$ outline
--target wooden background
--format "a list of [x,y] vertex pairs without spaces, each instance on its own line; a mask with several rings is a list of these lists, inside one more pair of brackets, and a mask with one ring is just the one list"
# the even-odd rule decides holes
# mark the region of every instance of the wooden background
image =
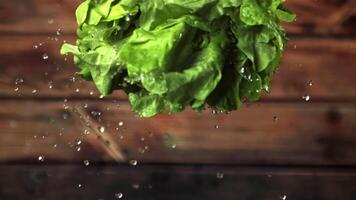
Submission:
[[[227,114],[213,114],[208,110],[202,113],[195,113],[189,110],[175,115],[162,115],[149,119],[141,119],[132,114],[125,95],[119,92],[100,100],[93,84],[72,77],[76,69],[70,58],[66,59],[58,54],[63,41],[74,43],[76,26],[73,12],[80,1],[68,0],[0,0],[0,199],[116,199],[123,193],[122,199],[234,199],[254,200],[267,199],[327,199],[352,199],[356,194],[356,0],[287,0],[286,5],[299,16],[294,24],[285,24],[290,40],[279,71],[273,81],[271,95],[265,95],[260,102],[244,106],[241,110]],[[307,101],[301,97],[309,95],[311,100]],[[48,59],[43,59],[43,55],[48,55]]]

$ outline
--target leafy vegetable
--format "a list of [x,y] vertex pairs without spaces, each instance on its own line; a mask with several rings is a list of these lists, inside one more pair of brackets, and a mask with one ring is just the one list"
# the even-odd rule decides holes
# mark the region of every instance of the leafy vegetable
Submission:
[[120,0],[86,0],[77,8],[78,38],[76,46],[64,44],[61,50],[62,54],[72,53],[74,57],[74,62],[80,69],[79,75],[88,80],[94,81],[99,91],[104,95],[108,95],[114,90],[124,90],[128,95],[133,110],[143,117],[149,117],[162,112],[180,112],[187,106],[191,106],[195,110],[200,111],[208,105],[213,108],[222,111],[229,111],[238,109],[244,100],[255,101],[260,98],[262,90],[269,91],[269,83],[278,67],[283,49],[286,41],[285,33],[279,24],[281,20],[291,22],[296,17],[282,6],[283,0]]

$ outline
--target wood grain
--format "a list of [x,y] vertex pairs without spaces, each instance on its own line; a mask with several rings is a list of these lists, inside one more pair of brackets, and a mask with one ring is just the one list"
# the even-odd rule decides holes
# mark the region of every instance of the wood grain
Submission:
[[[62,29],[63,33],[74,33],[76,28],[74,13],[75,9],[81,1],[65,0],[2,0],[0,3],[0,33],[55,33],[58,28]],[[284,25],[289,33],[305,35],[318,34],[331,35],[329,34],[346,35],[356,35],[354,16],[356,12],[352,0],[348,2],[344,0],[320,0],[316,1],[304,0],[289,0],[285,2],[288,8],[296,13],[298,17],[295,23]]]
[[291,23],[285,23],[284,26],[288,32],[295,34],[308,35],[322,35],[326,36],[335,35],[344,35],[355,36],[356,34],[355,22],[356,10],[356,2],[353,0],[320,0],[316,1],[302,0],[286,0],[286,6],[297,14],[297,18],[295,22]]
[[[131,160],[138,160],[138,163],[174,163],[229,164],[308,165],[356,165],[356,124],[354,120],[356,116],[356,104],[334,103],[267,103],[255,104],[229,114],[222,114],[214,115],[209,111],[199,114],[188,110],[182,113],[171,115],[160,115],[154,118],[144,119],[138,118],[133,115],[126,101],[114,102],[106,100],[92,101],[47,102],[22,100],[22,102],[2,101],[0,109],[0,128],[1,132],[0,149],[0,160],[7,162],[19,160],[25,160],[36,162],[39,155],[46,156],[46,162],[56,161],[65,162],[80,162],[86,159],[94,161],[114,161],[111,157],[102,150],[92,147],[97,145],[86,140],[93,140],[86,134],[95,134],[86,127],[78,123],[71,110],[75,106],[85,106],[89,116],[102,125],[120,147],[125,156],[122,162],[126,163]],[[79,152],[76,147],[82,147]],[[57,143],[56,149],[52,146]],[[77,145],[79,139],[81,144]]]
[[[123,193],[122,199],[138,200],[142,199],[149,200],[194,200],[199,199],[214,200],[218,199],[229,200],[237,200],[258,199],[269,200],[284,199],[313,200],[319,199],[326,200],[351,200],[356,194],[356,170],[325,169],[321,170],[310,169],[276,168],[211,167],[183,166],[122,166],[118,165],[100,166],[91,165],[87,167],[83,166],[67,166],[63,165],[53,166],[30,165],[25,167],[21,165],[9,165],[0,167],[0,198],[4,200],[21,199],[45,199],[58,200],[65,199],[69,200],[88,199],[117,199],[114,194]],[[223,178],[217,178],[217,174],[224,174],[218,176]]]
[[[68,57],[67,61],[59,53],[60,47],[64,40],[71,43],[75,41],[74,37],[63,36],[59,37],[33,36],[8,36],[4,37],[0,37],[0,75],[0,96],[18,96],[35,98],[38,97],[56,97],[60,98],[79,97],[89,97],[98,96],[97,91],[92,83],[82,81],[79,77],[75,83],[70,79],[77,69],[72,63],[72,58]],[[351,39],[340,40],[316,38],[314,39],[294,39],[290,40],[287,50],[283,56],[281,66],[279,71],[272,82],[272,93],[266,96],[266,99],[290,99],[301,100],[302,96],[308,94],[314,99],[356,99],[356,77],[352,75],[356,73],[356,41]],[[49,59],[45,61],[42,57],[44,53],[48,54]],[[122,93],[114,95],[114,97],[126,98]],[[24,82],[16,84],[16,79],[24,79]],[[44,43],[35,50],[32,46]],[[311,80],[312,86],[308,85]],[[34,89],[37,93],[32,93]],[[94,94],[90,95],[91,90]],[[48,87],[52,84],[52,88]]]

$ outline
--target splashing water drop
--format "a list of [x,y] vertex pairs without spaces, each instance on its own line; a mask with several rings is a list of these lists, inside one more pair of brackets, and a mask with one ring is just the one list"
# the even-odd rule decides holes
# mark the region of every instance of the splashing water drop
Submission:
[[83,162],[85,166],[89,166],[90,165],[90,161],[88,160],[84,160]]
[[56,31],[56,35],[59,36],[62,34],[62,30],[60,28]]
[[38,157],[38,159],[40,162],[44,162],[45,158],[45,157],[41,155],[41,156]]
[[48,24],[53,24],[54,23],[54,19],[49,19],[47,20]]
[[63,119],[65,120],[69,118],[69,113],[68,112],[64,112],[62,115]]
[[276,122],[280,119],[276,116],[274,116],[273,119],[274,122]]
[[82,141],[78,139],[76,141],[77,146],[78,145],[82,144]]
[[49,81],[48,84],[48,88],[51,89],[53,88],[53,81]]
[[131,186],[135,189],[139,189],[140,187],[140,185],[138,184],[134,184]]
[[305,101],[309,101],[310,100],[310,96],[308,95],[306,95],[302,97]]
[[126,15],[125,17],[125,21],[127,21],[127,22],[131,20],[129,15]]
[[49,58],[48,54],[46,53],[45,52],[42,56],[43,59],[46,60]]
[[115,198],[119,199],[123,198],[123,194],[119,192],[120,193],[115,193]]
[[224,178],[224,174],[221,172],[217,172],[216,177],[219,179],[223,179]]
[[24,79],[22,78],[16,78],[15,83],[15,85],[17,85],[24,82]]
[[105,127],[104,126],[100,126],[99,128],[99,132],[102,133],[106,132],[105,131]]
[[138,163],[138,161],[136,160],[130,160],[130,162],[129,162],[132,166],[136,166]]

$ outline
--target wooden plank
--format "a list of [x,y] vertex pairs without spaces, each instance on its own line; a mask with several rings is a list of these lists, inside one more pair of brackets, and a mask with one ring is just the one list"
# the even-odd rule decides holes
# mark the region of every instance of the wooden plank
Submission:
[[61,29],[61,33],[74,33],[76,28],[75,13],[75,8],[82,1],[62,0],[1,0],[0,5],[0,32],[4,32],[27,33],[39,33],[56,34],[57,29]]
[[[188,110],[182,113],[171,115],[160,115],[154,118],[144,119],[138,118],[131,112],[127,102],[114,102],[106,100],[96,101],[43,102],[39,101],[10,101],[1,101],[0,114],[0,128],[1,132],[0,149],[0,160],[4,162],[10,162],[23,159],[36,162],[39,155],[45,156],[47,162],[56,161],[81,162],[86,159],[93,161],[112,161],[114,160],[93,141],[92,132],[87,127],[77,123],[79,117],[70,112],[74,107],[85,106],[89,116],[97,121],[103,128],[97,126],[99,130],[104,129],[116,143],[124,156],[122,162],[127,163],[132,160],[137,160],[139,164],[144,163],[200,163],[247,164],[292,165],[356,165],[356,124],[354,120],[356,116],[356,104],[330,103],[263,103],[245,107],[234,113],[213,115],[210,110],[199,114]],[[37,139],[27,139],[37,135]],[[81,147],[81,151],[77,152],[77,147]],[[57,148],[53,148],[53,144],[57,144]],[[81,144],[75,144],[79,139]],[[105,142],[109,147],[111,142]]]
[[[74,13],[75,9],[81,1],[65,0],[2,0],[0,3],[0,32],[15,33],[55,33],[58,28],[62,29],[63,33],[74,33],[76,28]],[[298,17],[296,22],[292,24],[285,24],[287,31],[294,34],[331,34],[354,35],[356,32],[353,15],[355,15],[354,2],[350,1],[350,6],[347,1],[335,0],[321,0],[317,1],[303,0],[288,0],[285,5],[291,10],[297,13]]]
[[70,200],[87,199],[118,199],[119,193],[123,193],[121,199],[169,200],[194,199],[220,199],[229,200],[262,199],[266,200],[287,199],[310,200],[320,199],[325,200],[351,200],[356,194],[356,174],[354,170],[343,171],[339,170],[293,169],[277,168],[279,169],[261,168],[216,167],[172,166],[139,166],[135,167],[125,166],[73,166],[53,165],[49,166],[3,165],[0,169],[0,198],[5,200],[10,199],[50,199],[55,200],[66,199]]
[[[356,40],[341,40],[316,38],[314,39],[292,39],[289,43],[288,47],[283,57],[279,72],[275,77],[272,83],[272,93],[265,98],[292,99],[301,100],[302,96],[307,94],[311,96],[311,99],[356,99],[356,77],[350,74],[356,74]],[[72,63],[72,58],[68,57],[66,62],[63,56],[59,55],[59,49],[64,40],[73,43],[75,38],[70,36],[58,37],[57,40],[52,37],[48,38],[45,36],[7,36],[0,38],[0,79],[0,96],[20,96],[33,98],[47,96],[62,98],[74,96],[77,97],[91,97],[90,92],[94,91],[94,96],[98,96],[97,91],[92,83],[86,82],[79,79],[74,83],[70,79],[77,69]],[[46,60],[42,59],[44,52],[50,57]],[[16,84],[16,79],[23,79],[25,82]],[[44,43],[35,50],[32,46]],[[113,96],[125,97],[121,93]],[[311,80],[312,86],[308,85]],[[35,89],[37,93],[32,93]],[[52,84],[52,88],[48,87]]]
[[355,36],[356,34],[355,22],[356,16],[356,2],[353,0],[320,0],[316,1],[300,0],[289,0],[285,2],[289,9],[293,11],[297,14],[297,20],[293,23],[285,23],[284,26],[288,32],[295,34],[304,34],[308,35],[312,34],[329,35],[346,35]]
[[[0,95],[5,96],[28,96],[32,97],[41,96],[62,97],[79,96],[91,96],[91,91],[94,97],[99,95],[93,84],[79,79],[73,79],[74,74],[77,70],[71,58],[66,61],[64,57],[59,54],[60,48],[64,41],[75,43],[75,37],[60,37],[34,36],[10,37],[1,37],[0,41],[4,42],[0,48],[0,75],[0,84],[1,90]],[[48,56],[48,59],[43,59],[44,56]]]

